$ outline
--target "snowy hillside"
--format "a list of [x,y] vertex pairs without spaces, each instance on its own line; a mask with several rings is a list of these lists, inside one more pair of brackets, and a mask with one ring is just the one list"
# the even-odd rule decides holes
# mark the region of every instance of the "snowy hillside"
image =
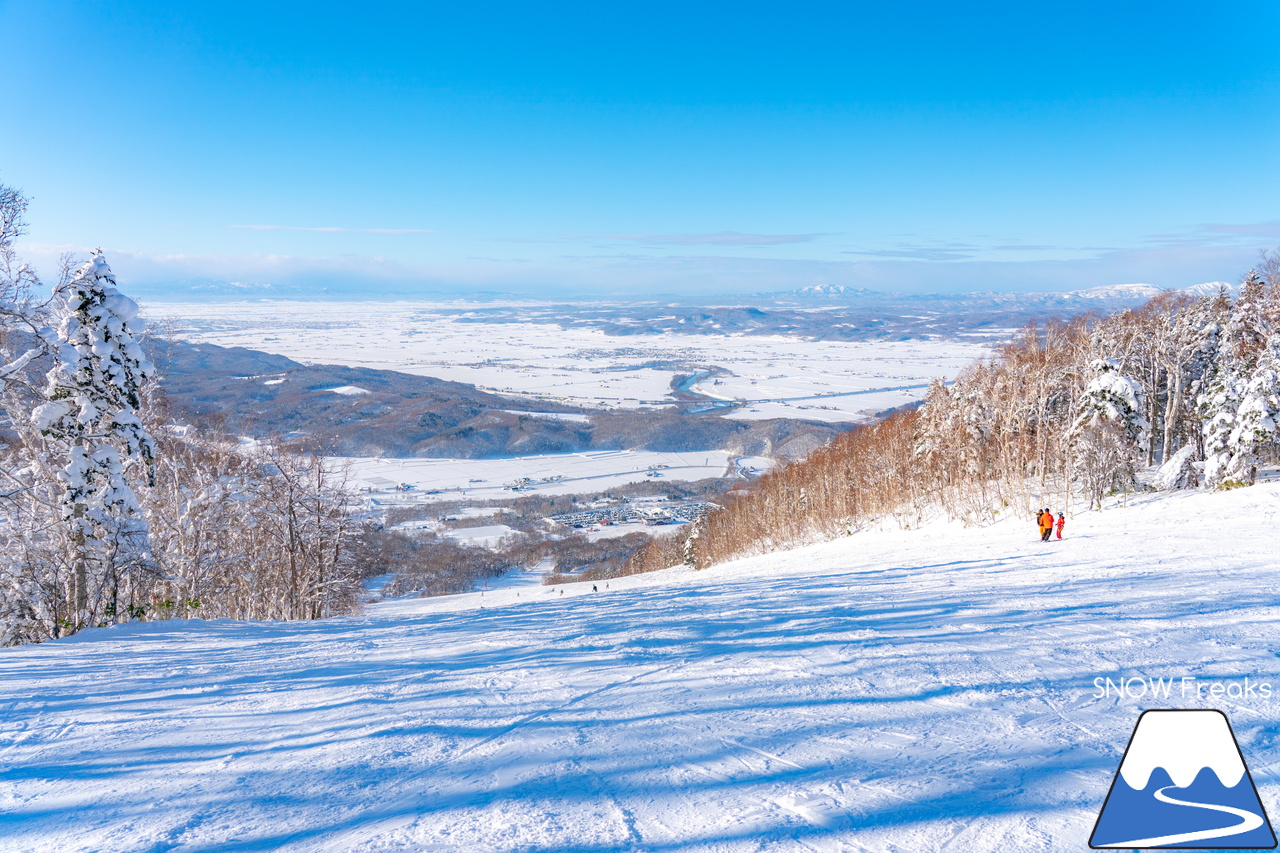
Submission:
[[1198,298],[1205,297],[1212,297],[1216,295],[1222,287],[1226,288],[1228,293],[1234,295],[1239,292],[1239,285],[1226,282],[1214,281],[1182,288],[1178,291],[1189,296]]
[[[1062,541],[1040,543],[1029,519],[974,530],[945,525],[870,534],[695,572],[674,570],[591,586],[526,586],[444,598],[381,603],[362,617],[303,623],[153,623],[86,632],[72,639],[0,651],[0,836],[6,851],[642,851],[1082,851],[1139,713],[1146,707],[1219,707],[1228,714],[1265,805],[1280,814],[1280,661],[1273,650],[1280,599],[1270,521],[1280,505],[1280,487],[1268,484],[1231,492],[1134,498],[1129,506],[1071,519]],[[1098,697],[1094,679],[1195,677],[1190,694],[1163,699]],[[1243,694],[1244,678],[1273,685],[1270,697]]]
[[1071,291],[1065,295],[1085,299],[1107,300],[1122,299],[1147,300],[1161,293],[1161,288],[1151,284],[1141,283],[1127,283],[1094,287],[1089,289]]

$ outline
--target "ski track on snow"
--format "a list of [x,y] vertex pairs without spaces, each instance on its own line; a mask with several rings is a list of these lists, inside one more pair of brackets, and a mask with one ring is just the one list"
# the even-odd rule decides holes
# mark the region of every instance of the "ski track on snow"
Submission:
[[0,650],[0,849],[16,853],[440,851],[726,853],[745,851],[1055,851],[1084,847],[1137,715],[1146,707],[1222,707],[1229,712],[1265,804],[1275,814],[1280,689],[1272,700],[1095,699],[1093,677],[1143,676],[1280,682],[1280,658],[1272,651],[1280,597],[1270,533],[1257,519],[1273,512],[1280,489],[1269,484],[1227,493],[1132,497],[1129,507],[1075,517],[1061,542],[1039,543],[1031,521],[1007,521],[982,530],[937,523],[915,530],[875,532],[696,572],[681,569],[612,581],[608,590],[535,588],[382,603],[360,616],[309,623],[178,622],[123,626],[34,647]]

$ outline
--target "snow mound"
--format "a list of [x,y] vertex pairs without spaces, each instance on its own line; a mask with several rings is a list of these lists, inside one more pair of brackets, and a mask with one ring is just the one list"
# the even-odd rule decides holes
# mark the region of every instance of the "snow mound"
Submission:
[[348,386],[341,386],[329,389],[325,389],[329,392],[345,396],[354,396],[365,395],[371,393],[368,389],[365,389],[358,386]]
[[1188,445],[1180,449],[1159,467],[1153,479],[1152,484],[1155,488],[1162,490],[1170,490],[1192,488],[1199,484],[1199,467],[1195,459],[1194,446]]

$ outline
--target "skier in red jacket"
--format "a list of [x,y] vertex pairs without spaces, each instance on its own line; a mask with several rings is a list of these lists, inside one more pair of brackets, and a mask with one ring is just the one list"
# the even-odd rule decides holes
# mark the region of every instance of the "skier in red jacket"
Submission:
[[1056,526],[1056,536],[1058,540],[1062,539],[1062,533],[1065,523],[1065,513],[1060,512],[1057,519]]

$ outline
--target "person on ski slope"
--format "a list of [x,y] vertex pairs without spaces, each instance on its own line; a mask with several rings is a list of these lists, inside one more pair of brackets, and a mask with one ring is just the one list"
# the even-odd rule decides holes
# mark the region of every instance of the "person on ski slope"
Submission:
[[1062,539],[1062,533],[1065,523],[1065,513],[1060,512],[1057,519],[1056,526],[1056,531],[1057,539]]
[[1052,530],[1054,521],[1052,513],[1048,508],[1044,508],[1039,515],[1038,520],[1040,528],[1041,540],[1048,541]]

